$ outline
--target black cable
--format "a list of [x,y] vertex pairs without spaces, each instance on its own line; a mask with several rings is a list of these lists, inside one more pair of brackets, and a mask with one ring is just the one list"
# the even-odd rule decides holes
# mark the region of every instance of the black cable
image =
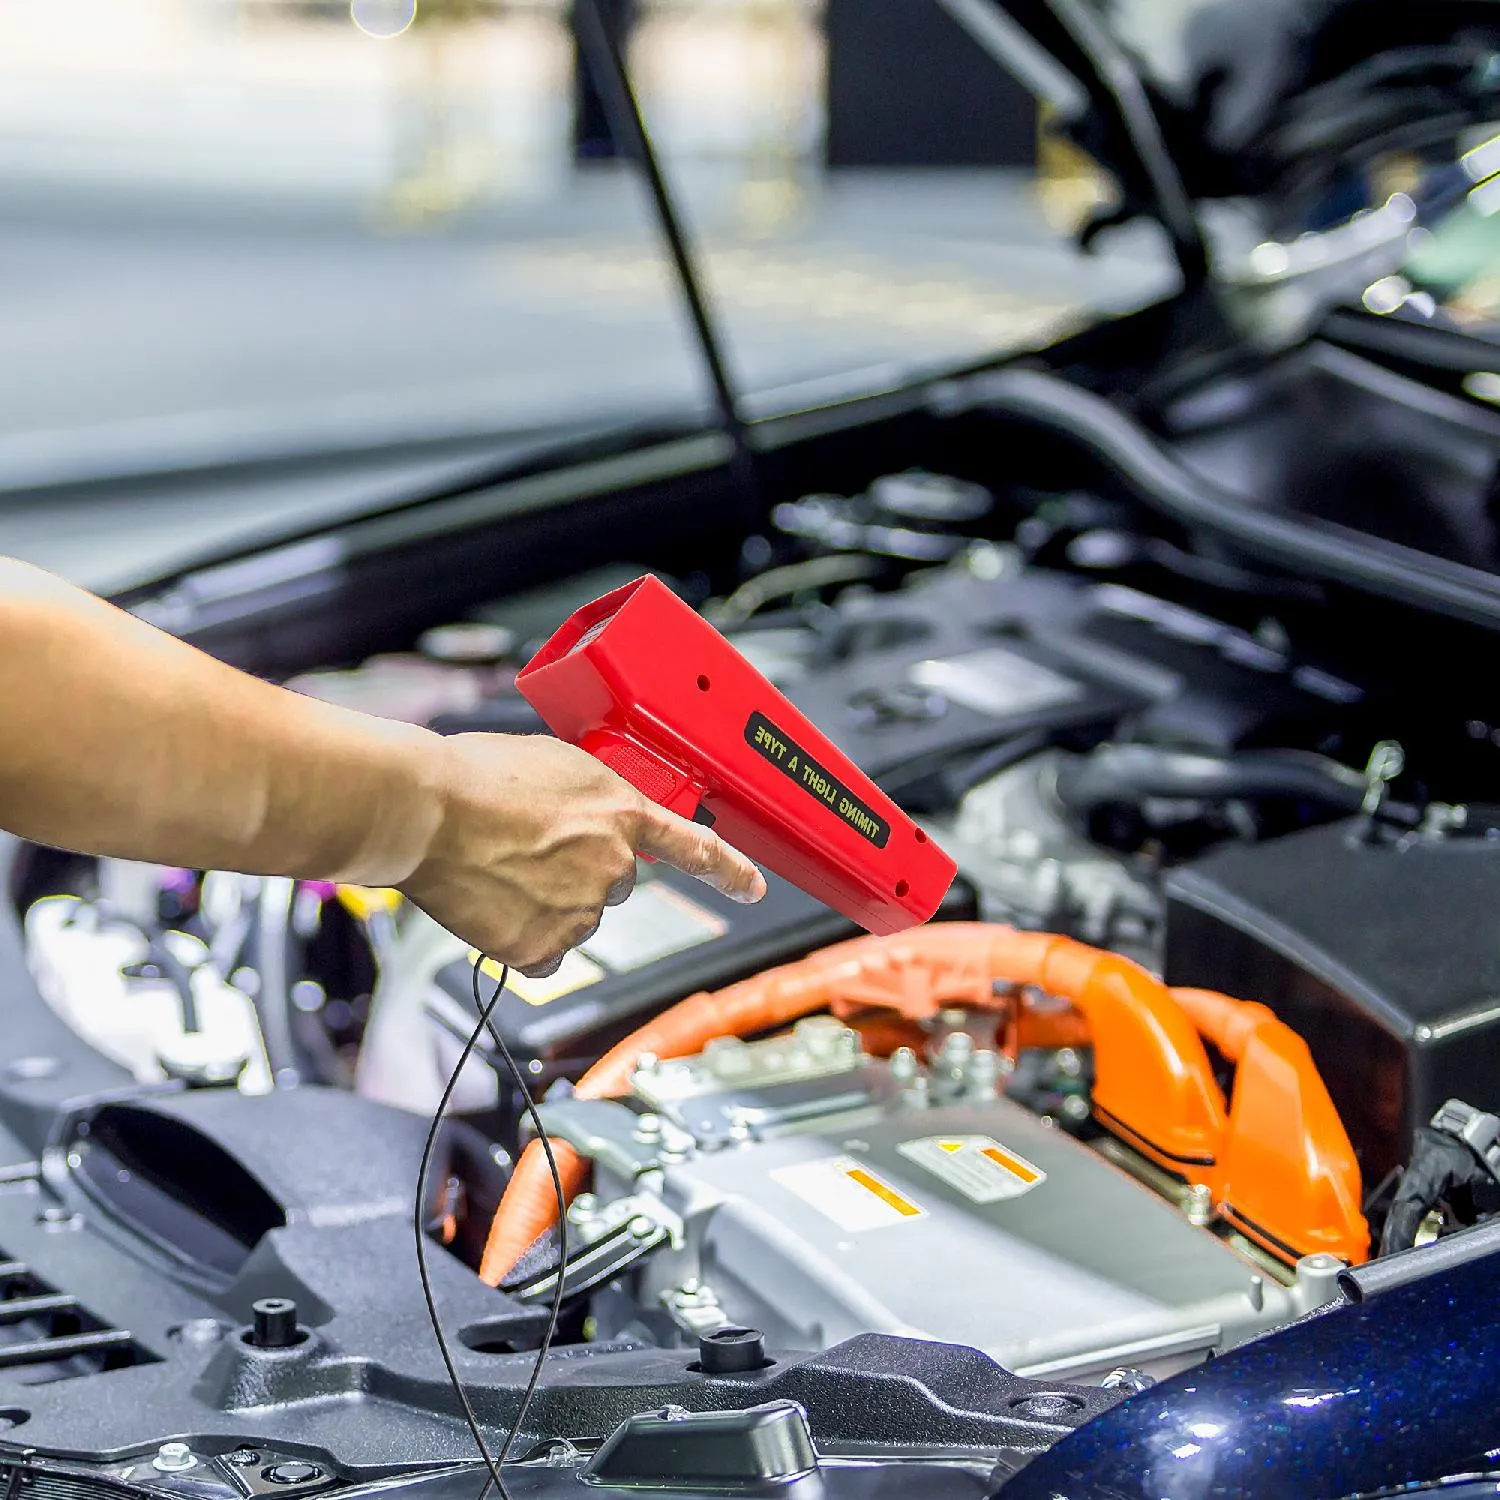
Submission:
[[[488,1473],[478,1500],[485,1500],[492,1483],[502,1500],[510,1500],[500,1470],[525,1420],[557,1329],[563,1300],[567,1254],[567,1203],[553,1149],[522,1072],[491,1019],[508,981],[509,966],[503,966],[494,991],[487,1004],[480,999],[479,982],[480,955],[475,961],[472,977],[473,996],[479,1016],[446,1082],[426,1136],[418,1170],[413,1221],[420,1281],[428,1316],[444,1367]],[[486,1028],[495,1043],[514,1080],[549,1165],[559,1208],[560,1263],[557,1288],[532,1372],[497,1459],[488,1446],[453,1359],[435,1304],[426,1252],[427,1237],[424,1216],[426,1183],[439,1131],[459,1078]]]

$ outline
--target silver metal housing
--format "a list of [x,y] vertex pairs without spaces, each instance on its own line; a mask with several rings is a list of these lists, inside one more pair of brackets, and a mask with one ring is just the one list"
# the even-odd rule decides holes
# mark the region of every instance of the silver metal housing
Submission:
[[641,1329],[684,1339],[729,1321],[753,1325],[782,1347],[823,1348],[869,1330],[976,1346],[1019,1374],[1088,1380],[1127,1365],[1161,1377],[1294,1318],[1330,1297],[1338,1261],[1312,1256],[1289,1287],[1202,1224],[1205,1206],[1189,1195],[1172,1202],[1089,1146],[994,1094],[995,1054],[980,1051],[944,1058],[930,1071],[907,1052],[884,1064],[862,1055],[856,1036],[828,1017],[772,1042],[722,1044],[701,1058],[645,1066],[635,1080],[644,1119],[618,1105],[550,1105],[547,1124],[596,1158],[596,1202],[573,1219],[586,1242],[592,1213],[604,1216],[612,1199],[632,1198],[632,1212],[658,1213],[669,1242],[636,1263],[597,1304],[602,1334]]

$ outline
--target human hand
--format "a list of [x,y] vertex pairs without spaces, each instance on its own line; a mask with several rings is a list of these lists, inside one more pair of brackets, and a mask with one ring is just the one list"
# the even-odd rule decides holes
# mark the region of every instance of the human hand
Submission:
[[751,904],[765,895],[765,880],[753,864],[707,828],[659,807],[587,753],[551,737],[468,734],[444,738],[443,814],[426,856],[402,886],[404,895],[443,926],[488,955],[534,978],[555,972],[567,950],[579,946],[597,929],[604,907],[624,902],[634,885],[637,853],[651,856],[701,880],[735,900]]

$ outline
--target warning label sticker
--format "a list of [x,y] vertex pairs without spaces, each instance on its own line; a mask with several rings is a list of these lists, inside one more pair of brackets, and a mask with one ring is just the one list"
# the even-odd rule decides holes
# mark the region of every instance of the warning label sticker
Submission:
[[623,905],[605,909],[598,930],[584,943],[582,951],[612,972],[625,973],[718,938],[728,930],[728,922],[660,881],[643,881]]
[[[580,949],[568,951],[556,973],[539,979],[529,978],[515,969],[510,970],[506,988],[530,1005],[543,1006],[601,981],[611,973],[627,973],[720,937],[729,929],[727,921],[664,884],[646,880],[622,906],[605,909],[598,929]],[[494,982],[501,978],[502,968],[488,957],[480,963],[481,973]],[[480,960],[477,950],[469,950],[470,965]]]
[[[602,980],[605,976],[605,970],[581,952],[574,950],[567,953],[558,969],[551,975],[540,978],[531,978],[514,969],[510,970],[506,983],[508,992],[533,1006],[543,1006]],[[480,963],[480,972],[490,980],[498,982],[505,971],[493,960],[485,957]],[[478,955],[471,950],[469,962],[473,963]],[[489,996],[485,992],[482,997],[487,1001]]]
[[853,1157],[841,1156],[779,1168],[770,1174],[774,1180],[848,1232],[872,1230],[925,1217],[925,1210]]
[[746,743],[799,786],[834,812],[859,834],[881,848],[885,848],[890,838],[890,825],[869,807],[763,714],[752,712],[745,730]]
[[923,1138],[902,1143],[897,1148],[901,1155],[957,1190],[976,1203],[988,1204],[1023,1195],[1046,1181],[1046,1172],[989,1136],[955,1135]]

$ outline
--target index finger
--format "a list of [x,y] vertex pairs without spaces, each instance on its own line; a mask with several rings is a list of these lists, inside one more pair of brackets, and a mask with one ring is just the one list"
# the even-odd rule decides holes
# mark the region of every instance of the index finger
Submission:
[[762,899],[767,889],[765,879],[753,862],[730,846],[708,828],[649,803],[643,815],[637,846],[638,852],[664,862],[701,881],[741,904],[752,904]]

